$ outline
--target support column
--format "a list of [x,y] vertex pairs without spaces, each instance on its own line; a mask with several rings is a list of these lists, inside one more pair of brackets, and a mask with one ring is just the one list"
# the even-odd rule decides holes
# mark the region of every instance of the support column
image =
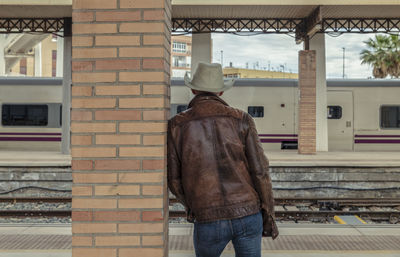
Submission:
[[64,63],[64,41],[62,37],[58,37],[57,40],[57,49],[56,68],[56,77],[63,77]]
[[[62,45],[63,55],[59,58],[60,55],[57,52],[57,72],[58,73],[58,60],[61,59],[61,64],[63,61],[66,65],[61,65],[63,69],[61,71],[61,75],[63,78],[62,104],[62,116],[61,114],[62,122],[62,137],[61,150],[62,154],[70,154],[70,138],[71,140],[70,131],[70,119],[71,97],[71,66],[72,44],[72,36],[66,36],[63,38],[58,38],[58,41],[63,41]],[[60,75],[57,74],[57,78]]]
[[327,109],[327,94],[326,71],[325,44],[325,33],[317,33],[309,40],[310,46],[310,50],[316,50],[316,151],[328,151],[328,132]]
[[212,48],[211,33],[201,33],[197,34],[192,34],[192,50],[191,67],[191,71],[192,77],[196,69],[199,62],[204,62],[211,63],[212,59]]
[[145,256],[159,257],[168,256],[168,198],[166,178],[166,136],[169,108],[171,5],[170,0],[73,0],[72,73],[71,148],[73,178],[72,201],[72,257],[118,257]]
[[37,77],[41,77],[42,75],[42,44],[41,42],[37,44],[34,49],[34,76]]
[[6,71],[6,61],[4,56],[4,52],[5,44],[6,40],[5,35],[0,35],[0,76],[4,76],[6,74],[5,69]]
[[300,92],[298,116],[298,152],[301,154],[316,154],[316,54],[315,50],[305,50],[299,52],[299,92]]

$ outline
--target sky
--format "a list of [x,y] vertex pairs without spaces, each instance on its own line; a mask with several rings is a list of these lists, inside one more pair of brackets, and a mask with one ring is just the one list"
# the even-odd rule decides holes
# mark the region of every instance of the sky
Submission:
[[[293,35],[277,34],[260,34],[249,36],[247,35],[241,36],[229,34],[216,33],[212,34],[213,46],[213,62],[221,63],[221,51],[223,51],[223,58],[224,66],[229,66],[230,62],[236,67],[246,68],[246,62],[250,69],[257,67],[257,61],[259,69],[282,70],[284,65],[286,71],[298,73],[298,51],[302,50],[303,44],[296,45]],[[327,78],[343,78],[343,46],[345,49],[345,78],[367,78],[372,77],[372,68],[367,65],[361,65],[360,57],[360,53],[365,47],[364,41],[371,37],[375,34],[356,34],[347,33],[339,35],[335,35],[325,34],[326,50],[326,70]]]

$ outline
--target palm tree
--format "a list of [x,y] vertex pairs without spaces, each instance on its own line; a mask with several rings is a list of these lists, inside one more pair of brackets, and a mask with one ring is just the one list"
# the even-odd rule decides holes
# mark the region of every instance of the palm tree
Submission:
[[360,54],[361,62],[363,64],[367,64],[373,66],[373,76],[376,78],[384,78],[389,75],[392,77],[398,78],[400,75],[400,41],[398,35],[376,35],[374,39],[370,38],[370,39],[364,42],[367,46],[368,49],[362,50]]

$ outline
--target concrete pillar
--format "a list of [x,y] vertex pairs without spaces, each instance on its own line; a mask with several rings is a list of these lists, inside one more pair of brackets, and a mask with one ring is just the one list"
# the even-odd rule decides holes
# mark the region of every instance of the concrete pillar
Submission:
[[56,77],[63,77],[64,63],[64,45],[65,43],[62,37],[58,37],[57,40],[57,49],[56,68]]
[[316,151],[328,151],[328,132],[327,109],[327,94],[326,71],[325,44],[325,33],[317,33],[311,38],[309,42],[310,50],[316,50]]
[[299,52],[299,90],[300,96],[299,100],[298,121],[298,152],[301,154],[316,154],[316,54],[315,50],[305,50]]
[[192,34],[192,47],[191,68],[191,74],[193,75],[196,69],[199,62],[204,62],[211,63],[212,59],[212,48],[211,33],[201,33],[199,34]]
[[42,46],[41,42],[37,44],[34,49],[34,76],[37,77],[41,77],[42,75]]
[[4,55],[4,51],[6,39],[5,35],[0,35],[0,76],[4,76],[6,74],[5,69],[6,69],[6,65]]
[[[64,73],[63,80],[62,108],[62,137],[61,152],[64,154],[70,154],[70,138],[71,140],[70,131],[70,119],[71,97],[71,81],[72,77],[71,72],[71,66],[72,44],[72,37],[68,36],[63,38],[59,37],[57,41],[65,41],[62,43],[63,47],[63,54],[60,59],[57,52],[57,71],[58,73],[58,62],[61,58],[61,63],[63,59],[66,65],[61,65],[64,69],[61,73],[61,77]],[[57,78],[59,76],[57,73]]]
[[166,137],[169,108],[171,5],[170,0],[74,0],[72,8],[72,83],[71,138],[72,173],[73,177],[72,200],[72,257],[126,257],[137,256],[168,257],[168,199],[166,175]]

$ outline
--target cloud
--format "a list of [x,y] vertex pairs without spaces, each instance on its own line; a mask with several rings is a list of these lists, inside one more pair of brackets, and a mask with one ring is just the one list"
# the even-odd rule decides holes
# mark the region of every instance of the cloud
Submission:
[[[221,51],[223,51],[224,66],[228,66],[231,61],[233,66],[245,68],[247,62],[249,68],[253,68],[258,62],[259,69],[279,69],[279,65],[285,65],[285,71],[298,72],[298,51],[302,50],[303,44],[296,45],[294,38],[290,36],[282,34],[261,34],[250,36],[240,36],[229,34],[212,34],[213,44],[213,62],[221,62]],[[343,74],[343,46],[345,49],[345,78],[366,78],[371,77],[372,72],[372,68],[366,65],[362,65],[359,57],[361,50],[365,48],[363,41],[375,35],[371,34],[345,34],[335,37],[326,34],[325,38],[326,46],[326,69],[328,78],[342,78]]]

